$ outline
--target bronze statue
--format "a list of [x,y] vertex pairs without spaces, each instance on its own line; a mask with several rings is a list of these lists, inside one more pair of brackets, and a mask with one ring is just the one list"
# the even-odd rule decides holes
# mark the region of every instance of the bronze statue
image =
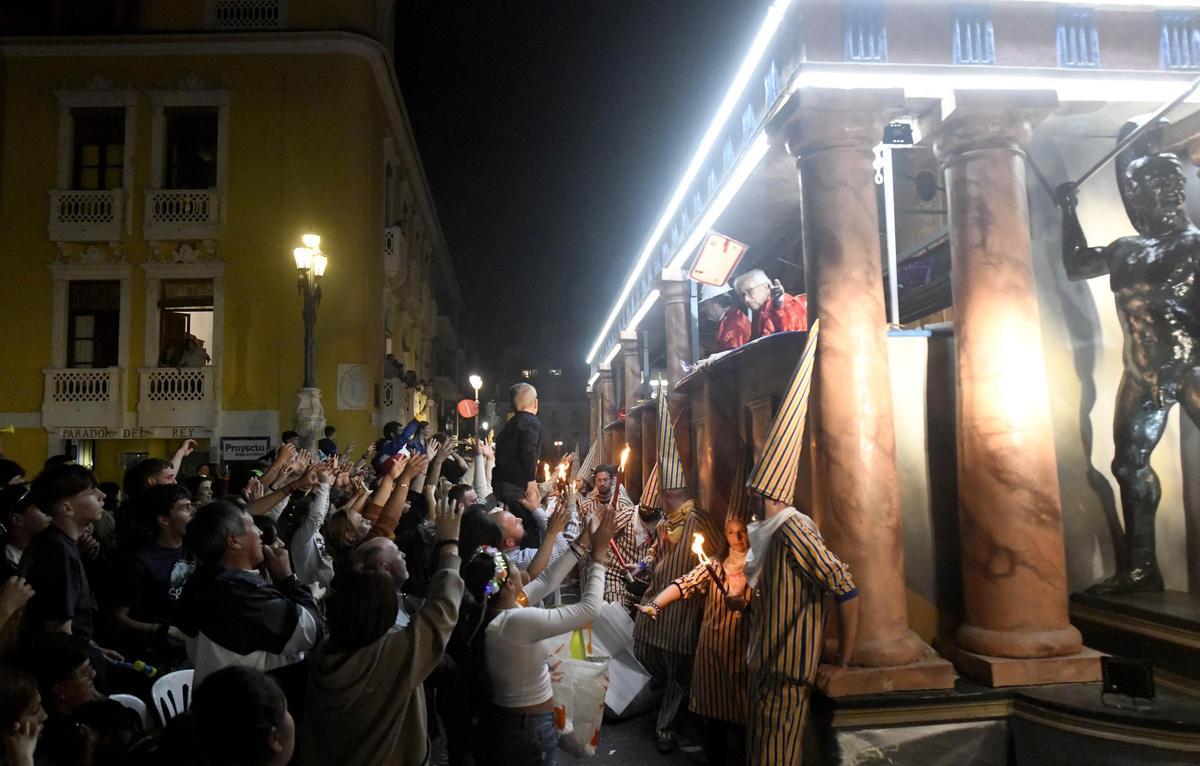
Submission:
[[1200,233],[1184,210],[1186,178],[1180,161],[1172,154],[1149,154],[1132,159],[1118,174],[1123,199],[1138,234],[1121,238],[1104,247],[1088,247],[1078,219],[1073,185],[1061,186],[1059,199],[1063,212],[1063,259],[1069,279],[1080,280],[1108,274],[1124,336],[1124,370],[1118,391],[1114,421],[1115,456],[1111,466],[1119,485],[1123,510],[1125,559],[1114,576],[1091,587],[1089,592],[1111,594],[1163,591],[1164,585],[1156,557],[1155,516],[1161,495],[1159,480],[1149,460],[1163,433],[1170,409],[1178,402],[1191,420],[1200,426],[1200,289],[1197,285],[1197,272],[1200,267]]

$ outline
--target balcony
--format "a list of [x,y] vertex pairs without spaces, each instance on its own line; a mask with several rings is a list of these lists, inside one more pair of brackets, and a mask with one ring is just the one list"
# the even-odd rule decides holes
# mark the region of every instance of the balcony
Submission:
[[119,189],[93,191],[73,190],[50,190],[49,238],[56,242],[116,242],[122,240],[122,225],[124,218],[124,191]]
[[123,423],[125,376],[124,369],[117,367],[93,369],[65,368],[49,368],[44,370],[44,391],[42,411],[42,423],[45,428],[102,428],[114,430],[121,428]]
[[385,274],[388,279],[395,280],[399,277],[398,285],[406,275],[402,272],[406,244],[401,227],[393,226],[384,228],[383,250]]
[[221,219],[221,195],[217,189],[192,190],[188,189],[152,189],[146,191],[145,206],[144,237],[148,240],[209,240],[218,237]]
[[215,390],[215,383],[218,372],[212,365],[203,367],[165,368],[139,368],[140,378],[138,412],[138,426],[145,429],[174,428],[188,428],[211,429],[215,427],[217,412]]

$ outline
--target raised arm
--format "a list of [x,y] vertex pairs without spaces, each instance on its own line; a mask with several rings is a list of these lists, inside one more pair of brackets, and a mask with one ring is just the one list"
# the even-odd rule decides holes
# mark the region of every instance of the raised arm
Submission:
[[1109,271],[1105,248],[1089,248],[1076,212],[1077,202],[1074,189],[1065,184],[1059,187],[1059,206],[1062,213],[1062,258],[1068,278],[1072,280],[1082,280],[1104,275]]

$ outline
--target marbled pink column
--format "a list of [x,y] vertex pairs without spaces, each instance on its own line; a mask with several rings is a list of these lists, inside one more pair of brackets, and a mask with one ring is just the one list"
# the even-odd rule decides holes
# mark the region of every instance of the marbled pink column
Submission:
[[821,489],[825,494],[820,528],[831,549],[848,563],[861,595],[859,635],[854,655],[854,664],[881,667],[905,664],[923,658],[928,648],[908,627],[899,492],[897,478],[876,192],[872,148],[881,140],[885,113],[904,106],[900,90],[841,90],[805,89],[800,92],[798,116],[788,127],[789,149],[797,156],[801,179],[810,315],[815,301],[820,330],[811,425],[815,427],[816,469],[822,476]]
[[611,368],[606,365],[601,366],[598,384],[600,394],[601,428],[602,462],[608,463],[617,458],[622,447],[618,446],[614,452],[614,438],[611,432],[604,432],[603,428],[616,421],[618,411],[613,374]]
[[943,120],[934,146],[944,170],[949,212],[957,363],[958,480],[965,619],[958,632],[958,645],[971,652],[1001,657],[1030,658],[1072,655],[1082,648],[1080,633],[1069,622],[1061,506],[1039,313],[1032,266],[1024,149],[1035,125],[1058,104],[1053,90],[1026,92],[956,92],[955,110]]
[[683,376],[683,362],[693,362],[690,357],[689,326],[689,282],[663,279],[660,287],[664,308],[666,359],[666,371],[668,383],[671,391]]
[[622,338],[620,342],[622,351],[624,400],[626,414],[624,441],[631,449],[631,455],[626,467],[624,481],[632,498],[639,499],[642,488],[642,451],[641,424],[639,419],[631,414],[639,401],[642,388],[642,378],[640,344],[636,338]]

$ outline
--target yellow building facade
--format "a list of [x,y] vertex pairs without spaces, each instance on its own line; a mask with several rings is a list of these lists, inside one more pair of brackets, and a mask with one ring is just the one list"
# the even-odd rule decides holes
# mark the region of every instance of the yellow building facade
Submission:
[[[208,462],[245,456],[292,426],[303,372],[303,327],[292,252],[304,233],[316,232],[329,259],[316,326],[316,377],[328,422],[337,427],[339,445],[370,443],[383,421],[418,415],[433,420],[453,399],[461,353],[456,339],[460,296],[391,63],[392,3],[380,0],[181,1],[143,4],[130,18],[116,2],[113,36],[62,35],[59,18],[36,19],[34,33],[0,40],[3,111],[0,162],[0,301],[5,310],[0,330],[0,428],[4,454],[34,471],[48,455],[72,449],[104,479],[119,479],[124,464],[144,454],[168,456],[180,438],[197,438]],[[397,366],[384,364],[388,352],[423,384],[419,392],[396,379]]]

